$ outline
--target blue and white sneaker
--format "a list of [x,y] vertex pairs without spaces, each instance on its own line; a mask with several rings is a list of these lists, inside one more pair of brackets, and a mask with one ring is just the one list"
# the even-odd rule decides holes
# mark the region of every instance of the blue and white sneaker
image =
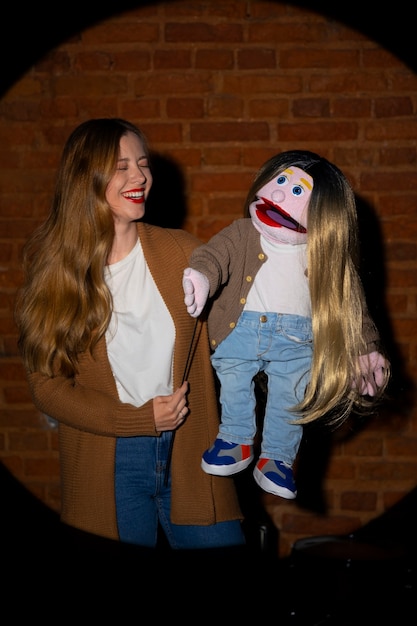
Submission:
[[282,497],[288,499],[296,499],[297,491],[291,466],[283,462],[265,458],[262,458],[258,460],[253,472],[254,478],[258,485],[265,491]]
[[228,442],[218,437],[212,446],[203,453],[201,464],[202,469],[207,473],[220,476],[228,476],[239,472],[246,468],[250,464],[253,459],[253,445],[245,445]]

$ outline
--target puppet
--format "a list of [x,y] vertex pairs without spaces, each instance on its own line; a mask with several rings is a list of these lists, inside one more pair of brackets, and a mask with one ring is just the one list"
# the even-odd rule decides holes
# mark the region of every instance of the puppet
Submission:
[[364,293],[358,271],[359,237],[354,193],[345,176],[334,164],[312,152],[295,150],[273,156],[258,171],[245,202],[245,217],[236,220],[194,251],[183,277],[184,301],[190,315],[197,318],[206,307],[212,352],[211,359],[220,384],[221,421],[216,439],[202,457],[202,470],[215,475],[228,476],[246,469],[254,458],[254,443],[257,430],[256,417],[255,376],[262,371],[267,378],[267,391],[259,455],[253,471],[254,479],[263,490],[290,499],[297,496],[294,467],[303,432],[303,425],[318,419],[328,420],[334,427],[340,425],[353,410],[370,411],[383,394],[390,376],[390,365],[382,350],[378,331],[368,312]]

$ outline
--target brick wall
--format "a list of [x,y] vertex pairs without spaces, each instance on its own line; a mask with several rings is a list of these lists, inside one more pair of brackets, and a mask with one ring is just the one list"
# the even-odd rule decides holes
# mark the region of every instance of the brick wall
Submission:
[[0,460],[26,487],[50,507],[59,511],[59,473],[56,432],[33,407],[16,347],[16,334],[12,315],[14,296],[21,278],[20,265],[21,248],[30,232],[46,215],[58,157],[69,132],[85,118],[100,116],[123,116],[139,124],[145,131],[156,154],[156,180],[162,181],[150,207],[150,219],[170,225],[178,224],[205,240],[242,213],[242,203],[256,169],[271,155],[290,148],[305,148],[319,152],[340,166],[350,178],[366,217],[364,235],[364,276],[374,313],[392,355],[395,372],[391,401],[374,418],[364,421],[353,419],[342,430],[332,434],[313,428],[307,431],[299,463],[300,500],[288,503],[267,494],[260,499],[261,511],[267,511],[280,531],[280,554],[287,554],[294,540],[311,535],[348,533],[377,517],[417,485],[417,415],[412,389],[417,379],[417,170],[417,78],[409,62],[365,32],[331,15],[291,3],[233,0],[196,3],[183,1],[122,3],[123,12],[94,19],[88,15],[83,24],[69,21],[63,38],[55,37],[53,46],[37,38],[38,56],[24,65],[5,88],[0,103]]

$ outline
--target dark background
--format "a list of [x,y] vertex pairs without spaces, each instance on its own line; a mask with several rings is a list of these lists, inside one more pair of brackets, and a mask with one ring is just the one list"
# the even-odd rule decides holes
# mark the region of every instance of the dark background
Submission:
[[[0,81],[2,93],[28,71],[30,67],[48,51],[62,42],[67,38],[108,17],[134,8],[153,4],[152,0],[122,0],[103,3],[89,2],[85,0],[73,0],[67,4],[43,2],[22,3],[9,0],[1,9],[1,35],[0,39],[2,66]],[[411,5],[390,3],[384,5],[377,3],[368,6],[364,0],[337,1],[325,0],[301,0],[296,2],[283,2],[313,11],[335,19],[361,32],[395,54],[412,69],[417,68],[417,58],[415,41],[416,31],[414,16],[411,11]],[[167,3],[174,0],[163,0]]]

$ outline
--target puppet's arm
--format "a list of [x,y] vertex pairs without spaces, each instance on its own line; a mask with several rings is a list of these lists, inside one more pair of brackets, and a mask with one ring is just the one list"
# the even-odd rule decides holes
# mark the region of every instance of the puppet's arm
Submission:
[[204,274],[191,268],[186,268],[184,271],[183,278],[184,302],[187,308],[188,313],[194,318],[199,316],[205,306],[209,293],[209,280]]

